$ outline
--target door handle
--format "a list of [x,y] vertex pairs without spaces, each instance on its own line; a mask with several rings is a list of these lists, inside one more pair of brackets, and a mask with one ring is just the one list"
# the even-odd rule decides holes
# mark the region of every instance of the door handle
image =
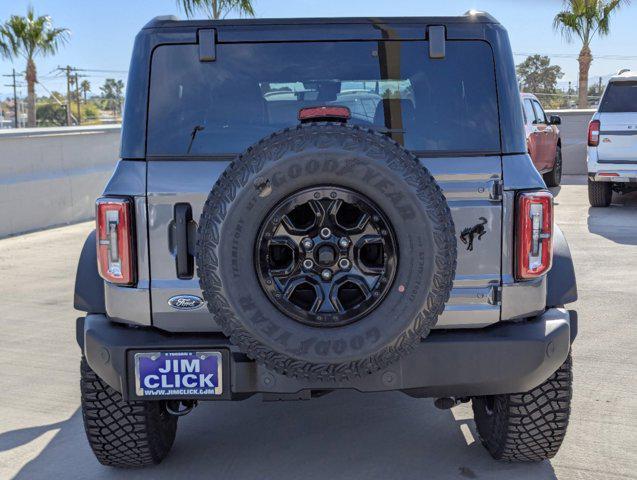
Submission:
[[176,269],[177,277],[181,279],[189,279],[193,277],[194,269],[194,258],[189,249],[189,226],[192,221],[192,210],[190,205],[186,203],[180,203],[175,205],[174,210],[174,221],[175,229],[174,242]]

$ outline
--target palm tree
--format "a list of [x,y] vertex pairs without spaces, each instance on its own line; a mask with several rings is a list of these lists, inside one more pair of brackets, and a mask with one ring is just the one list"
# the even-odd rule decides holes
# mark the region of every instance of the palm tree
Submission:
[[38,56],[45,56],[55,54],[60,46],[68,40],[69,30],[65,28],[54,28],[49,16],[36,16],[33,7],[28,7],[26,17],[13,15],[4,24],[0,25],[0,53],[11,59],[20,56],[26,60],[26,77],[28,92],[27,110],[28,114],[28,126],[32,127],[36,126],[36,106],[35,85],[37,81],[37,72],[34,59]]
[[579,67],[579,93],[578,104],[579,108],[586,108],[588,104],[587,98],[589,69],[593,59],[590,48],[590,43],[595,35],[604,36],[609,34],[610,28],[610,18],[613,12],[617,10],[624,4],[628,4],[630,0],[565,0],[565,9],[557,14],[554,19],[554,28],[560,31],[565,39],[570,42],[575,35],[583,43],[578,57]]
[[87,80],[83,80],[80,85],[80,89],[83,94],[84,102],[85,104],[87,101],[87,95],[90,91],[91,87],[90,82]]
[[251,0],[177,0],[188,17],[192,17],[197,12],[201,12],[209,18],[216,19],[220,19],[224,18],[232,11],[237,11],[239,15],[244,15],[253,17],[255,14]]

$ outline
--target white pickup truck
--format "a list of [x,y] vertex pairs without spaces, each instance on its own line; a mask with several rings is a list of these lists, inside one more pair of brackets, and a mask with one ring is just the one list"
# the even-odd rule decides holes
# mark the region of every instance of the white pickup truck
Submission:
[[610,205],[613,191],[623,193],[637,189],[637,71],[622,70],[610,79],[597,111],[589,122],[587,155],[589,200],[592,207],[606,207]]

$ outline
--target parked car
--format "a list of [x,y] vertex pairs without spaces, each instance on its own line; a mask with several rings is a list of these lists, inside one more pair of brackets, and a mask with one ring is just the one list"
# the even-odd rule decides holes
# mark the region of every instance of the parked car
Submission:
[[[400,391],[417,398],[433,397],[439,409],[471,401],[481,442],[496,460],[539,461],[555,456],[567,431],[572,391],[570,348],[577,330],[577,314],[564,307],[578,297],[569,246],[553,220],[553,199],[527,153],[513,60],[506,30],[488,14],[471,13],[461,17],[192,21],[157,17],[137,35],[127,90],[120,160],[96,207],[96,230],[87,238],[78,266],[74,307],[86,313],[77,320],[77,338],[81,351],[81,400],[87,440],[100,463],[118,467],[146,466],[163,460],[173,445],[178,419],[202,401],[235,401],[260,393],[264,400],[305,400],[344,388],[361,392]],[[373,114],[354,112],[337,101],[372,100],[370,91],[378,95]]]
[[587,156],[588,174],[588,189],[590,205],[594,207],[608,207],[611,203],[613,191],[620,194],[637,190],[637,71],[622,70],[616,75],[610,78],[598,108],[589,123]]
[[538,171],[542,174],[546,184],[550,187],[555,187],[560,185],[562,173],[562,160],[560,132],[557,126],[561,124],[561,118],[556,115],[547,116],[539,101],[535,95],[527,93],[521,93],[527,144],[528,151]]

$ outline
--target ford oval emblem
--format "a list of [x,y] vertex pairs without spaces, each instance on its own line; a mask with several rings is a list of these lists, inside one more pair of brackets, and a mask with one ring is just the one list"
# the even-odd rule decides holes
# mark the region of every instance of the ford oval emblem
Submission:
[[205,303],[203,299],[197,296],[191,295],[178,295],[171,297],[168,301],[169,305],[173,308],[179,310],[194,310],[202,307]]

